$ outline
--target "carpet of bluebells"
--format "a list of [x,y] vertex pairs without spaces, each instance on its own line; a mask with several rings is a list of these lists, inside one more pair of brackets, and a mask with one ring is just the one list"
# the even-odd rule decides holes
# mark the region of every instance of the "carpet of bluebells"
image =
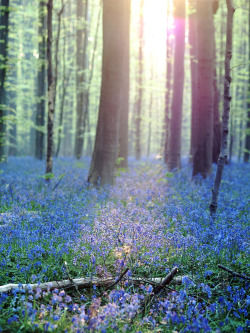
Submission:
[[[57,159],[54,166],[55,176],[47,183],[44,178],[44,163],[30,158],[10,158],[7,164],[1,165],[0,186],[0,285],[15,283],[20,286],[8,293],[0,293],[0,332],[224,332],[250,332],[250,281],[235,277],[217,267],[219,263],[239,273],[250,276],[250,164],[233,164],[225,166],[219,199],[217,219],[211,219],[208,210],[214,175],[205,180],[198,178],[191,180],[191,169],[187,164],[179,173],[169,173],[160,161],[130,161],[129,172],[117,169],[117,185],[100,189],[90,188],[86,182],[89,160]],[[86,289],[68,288],[43,291],[39,288],[25,292],[22,288],[22,284],[40,283],[80,277],[119,277],[126,268],[130,268],[123,280],[108,290],[96,286]],[[183,281],[179,284],[172,283],[159,294],[148,302],[145,311],[141,311],[141,304],[152,292],[153,285],[147,282],[136,285],[130,282],[132,276],[147,278],[164,277],[176,266]]]

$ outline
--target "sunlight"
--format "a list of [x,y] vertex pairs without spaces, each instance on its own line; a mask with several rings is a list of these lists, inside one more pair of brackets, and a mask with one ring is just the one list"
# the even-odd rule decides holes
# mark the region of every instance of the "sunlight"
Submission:
[[145,0],[144,5],[144,25],[145,43],[145,47],[152,55],[155,62],[157,58],[161,58],[166,56],[166,36],[167,26],[169,19],[167,16],[167,0]]

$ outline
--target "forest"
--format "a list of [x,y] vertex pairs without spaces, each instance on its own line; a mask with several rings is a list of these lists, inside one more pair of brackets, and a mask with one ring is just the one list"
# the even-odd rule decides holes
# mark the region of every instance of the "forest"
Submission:
[[168,333],[209,332],[250,332],[250,0],[0,0],[0,332],[102,332]]

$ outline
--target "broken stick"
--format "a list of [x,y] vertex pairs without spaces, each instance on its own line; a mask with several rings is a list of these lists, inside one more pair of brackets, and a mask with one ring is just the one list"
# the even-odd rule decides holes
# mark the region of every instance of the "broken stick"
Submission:
[[222,265],[218,264],[218,267],[224,270],[237,277],[242,278],[248,280],[250,280],[250,277],[246,275],[235,272],[232,270]]

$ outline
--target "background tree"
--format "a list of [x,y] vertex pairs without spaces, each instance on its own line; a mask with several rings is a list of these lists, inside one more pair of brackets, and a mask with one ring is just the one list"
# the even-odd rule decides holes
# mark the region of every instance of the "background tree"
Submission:
[[250,3],[249,1],[248,20],[248,62],[249,60],[248,69],[248,84],[247,103],[247,117],[246,132],[245,145],[244,158],[244,162],[248,162],[250,157]]
[[214,30],[213,21],[212,2],[208,1],[197,1],[197,43],[198,65],[198,88],[197,92],[198,96],[197,105],[197,139],[196,143],[197,145],[194,151],[193,170],[193,176],[200,174],[204,177],[211,173],[212,159],[213,131],[214,90],[213,89],[214,65],[214,47],[213,32]]
[[47,148],[46,169],[46,173],[52,173],[53,161],[53,139],[54,105],[53,103],[54,99],[53,82],[52,59],[52,20],[53,4],[53,0],[48,0],[47,7],[47,29],[48,33],[47,38],[47,61],[48,65],[47,74],[48,80],[48,110],[47,133]]
[[103,5],[103,54],[102,77],[100,104],[95,143],[88,180],[90,183],[97,184],[100,180],[100,184],[114,184],[115,178],[115,165],[118,154],[119,128],[119,117],[121,110],[123,81],[124,75],[124,53],[122,41],[125,32],[126,26],[125,21],[127,5],[127,0],[104,0]]
[[197,7],[196,0],[189,0],[189,14],[188,18],[189,28],[189,33],[190,53],[189,51],[190,58],[190,62],[191,84],[191,104],[192,108],[191,117],[191,134],[190,151],[190,155],[189,159],[191,163],[193,160],[194,154],[197,144],[197,134],[198,130],[197,125],[197,120],[198,116],[197,111],[198,111],[197,106],[198,73],[198,67],[197,44]]
[[5,154],[6,126],[5,122],[6,108],[6,95],[5,82],[6,78],[7,56],[8,30],[9,22],[9,0],[1,0],[0,15],[0,57],[1,61],[0,72],[0,161],[2,161],[6,158]]
[[173,94],[171,114],[170,135],[168,158],[168,166],[169,170],[178,169],[180,168],[181,142],[181,127],[183,100],[184,74],[184,63],[185,41],[185,0],[175,0],[174,3],[175,36],[175,45],[174,66],[173,89]]
[[47,21],[46,12],[46,3],[42,0],[41,0],[38,7],[39,13],[39,18],[38,37],[39,41],[38,48],[39,57],[38,60],[37,83],[37,102],[36,121],[35,144],[35,157],[41,160],[43,158],[44,150],[44,136],[45,114],[45,104],[46,76],[46,19]]
[[129,62],[130,56],[130,20],[131,0],[127,0],[126,4],[127,6],[125,13],[125,21],[124,23],[125,27],[124,32],[125,30],[124,37],[123,45],[124,51],[124,74],[123,78],[122,101],[122,107],[120,116],[119,133],[119,156],[121,159],[118,167],[124,168],[128,168],[128,127],[129,105],[129,93],[130,83],[129,85],[130,77],[129,73],[130,71],[130,60]]
[[88,104],[87,87],[87,79],[88,61],[87,54],[88,32],[88,0],[78,0],[77,3],[77,48],[76,46],[77,54],[76,58],[77,62],[77,66],[76,79],[77,83],[76,87],[77,95],[77,109],[76,126],[75,149],[75,156],[78,160],[81,157],[83,148],[84,134]]
[[[170,134],[170,125],[171,107],[172,87],[173,57],[173,47],[174,49],[172,34],[172,27],[170,22],[168,22],[167,25],[167,31],[166,56],[166,60],[167,64],[166,69],[166,85],[165,106],[165,118],[164,116],[165,124],[164,128],[165,134],[164,156],[164,161],[167,165],[168,161],[169,140]],[[168,1],[167,14],[169,18],[171,14],[170,9],[170,1]]]
[[142,83],[143,77],[143,33],[144,27],[143,16],[144,4],[144,0],[140,0],[140,10],[139,31],[139,46],[138,63],[137,84],[137,96],[135,106],[135,125],[136,123],[135,130],[136,128],[135,137],[135,152],[136,158],[138,161],[141,157],[141,128],[142,108],[143,86],[142,87],[143,81]]
[[218,161],[217,169],[212,192],[212,196],[210,206],[210,212],[213,217],[216,213],[217,209],[218,201],[219,190],[223,172],[223,170],[227,156],[228,133],[229,125],[230,105],[231,99],[230,88],[231,80],[231,75],[230,64],[232,56],[232,48],[233,16],[235,9],[234,9],[232,0],[226,0],[228,12],[227,19],[227,37],[226,42],[225,65],[225,69],[224,92],[224,107],[222,121],[222,134],[220,155]]

